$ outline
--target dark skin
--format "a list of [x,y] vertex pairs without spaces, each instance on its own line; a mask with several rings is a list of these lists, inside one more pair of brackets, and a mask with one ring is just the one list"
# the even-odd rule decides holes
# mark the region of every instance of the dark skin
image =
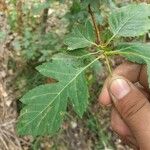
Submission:
[[[131,63],[124,63],[117,67],[114,71],[112,76],[107,78],[99,98],[100,103],[106,106],[111,105],[112,105],[113,108],[111,116],[111,124],[112,128],[121,138],[124,142],[128,144],[135,149],[146,150],[150,150],[150,141],[149,143],[150,137],[150,102],[149,104],[150,92],[148,86],[148,79],[146,66],[142,65],[139,65]],[[136,83],[139,82],[139,84]]]

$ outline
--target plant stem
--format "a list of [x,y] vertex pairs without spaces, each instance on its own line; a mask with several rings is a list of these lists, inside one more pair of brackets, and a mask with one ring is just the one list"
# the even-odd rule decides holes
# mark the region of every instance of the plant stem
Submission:
[[[46,30],[46,27],[48,18],[48,14],[49,8],[45,8],[43,11],[41,22],[41,34],[45,34]],[[48,3],[48,0],[47,1],[44,3]]]
[[[90,13],[91,17],[95,30],[96,39],[96,43],[98,46],[99,47],[100,45],[100,48],[102,44],[101,41],[102,43],[100,36],[100,32],[97,24],[96,21],[94,14],[91,8],[91,6],[89,3],[88,7],[89,15]],[[112,72],[108,57],[107,56],[105,53],[106,50],[104,48],[103,53],[104,57],[106,61],[107,67],[110,74],[112,77]]]
[[89,15],[90,13],[91,17],[95,30],[96,40],[96,42],[99,46],[101,43],[101,41],[99,29],[97,25],[95,17],[93,12],[91,8],[91,6],[89,3],[88,7]]
[[106,62],[107,67],[110,75],[112,76],[112,71],[108,57],[104,52],[104,55]]
[[50,9],[47,8],[43,10],[43,14],[41,24],[42,28],[41,31],[42,34],[45,34],[46,30],[46,26],[48,17],[48,10]]

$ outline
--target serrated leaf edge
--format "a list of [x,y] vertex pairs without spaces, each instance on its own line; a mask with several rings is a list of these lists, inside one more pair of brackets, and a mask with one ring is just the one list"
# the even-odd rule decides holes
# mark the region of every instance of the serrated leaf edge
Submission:
[[[26,123],[26,125],[24,125],[24,128],[27,126],[41,114],[46,110],[47,110],[47,113],[51,107],[50,106],[56,99],[56,97],[57,99],[59,95],[60,97],[60,95],[73,81],[83,72],[95,62],[101,57],[99,57],[95,59],[86,66],[80,71],[78,73],[68,84],[65,84],[67,85],[63,88],[62,89],[57,95],[58,96],[55,96],[53,100],[39,113],[38,112],[38,116],[37,114],[33,119]],[[46,116],[44,115],[40,121],[40,123],[38,123],[37,129],[39,125],[40,127],[40,124],[44,118]],[[21,115],[21,117],[26,114],[27,113],[25,113]],[[22,129],[19,130],[18,128],[18,132],[21,132]]]

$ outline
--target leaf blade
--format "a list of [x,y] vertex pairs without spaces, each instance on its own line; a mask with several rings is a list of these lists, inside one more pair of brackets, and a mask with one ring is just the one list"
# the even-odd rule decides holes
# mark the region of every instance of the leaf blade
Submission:
[[[60,115],[61,111],[63,111],[63,113],[66,109],[67,99],[66,95],[64,98],[64,101],[60,101],[60,99],[58,95],[57,94],[59,90],[60,92],[60,88],[59,84],[55,84],[57,85],[42,85],[42,87],[40,86],[32,90],[23,97],[22,100],[26,105],[21,112],[21,115],[19,119],[19,124],[17,124],[18,133],[21,135],[31,135],[35,136],[40,135],[53,134],[60,128],[57,128],[59,127],[62,121],[62,117]],[[45,123],[44,118],[46,120],[53,121],[52,115],[53,116],[57,116],[57,122],[58,120],[57,126],[49,124],[45,125]],[[37,93],[41,94],[41,90],[45,91],[45,96],[46,97],[42,96],[42,100],[40,97],[33,97],[35,98],[29,100],[29,97],[31,97],[31,95],[35,95],[35,91],[37,96],[39,95]],[[58,110],[58,105],[55,105],[61,103],[61,106]],[[50,95],[50,91],[52,91],[51,97]],[[55,111],[53,110],[57,108],[57,110]],[[55,93],[56,91],[57,88],[57,93]],[[48,94],[49,92],[49,96]],[[51,106],[52,104],[52,108]]]
[[111,41],[114,37],[118,36],[127,37],[133,37],[142,35],[146,33],[147,33],[150,28],[150,20],[148,17],[150,16],[149,5],[145,3],[140,3],[142,4],[133,4],[125,6],[113,12],[112,13],[109,17],[109,22],[110,28],[114,35],[113,36],[111,39]]
[[125,44],[120,44],[116,52],[117,52],[126,57],[127,57],[128,60],[134,62],[141,64],[146,64],[147,66],[147,71],[148,77],[149,87],[150,85],[150,44],[138,43],[123,43]]
[[[95,59],[87,65],[82,67],[76,67],[74,62],[69,61],[69,66],[68,64],[68,60],[61,58],[61,62],[60,63],[60,59],[55,59],[50,63],[46,63],[42,65],[37,68],[43,75],[56,77],[59,81],[60,82],[48,85],[42,85],[28,92],[21,100],[25,105],[25,106],[21,112],[21,116],[19,117],[19,121],[17,125],[17,129],[19,134],[22,135],[31,135],[35,136],[40,135],[55,134],[59,129],[61,125],[63,119],[64,113],[65,115],[68,99],[68,98],[72,99],[72,102],[74,106],[74,109],[81,118],[88,104],[88,100],[89,94],[88,95],[87,85],[85,81],[84,73],[83,72],[90,66],[99,59],[97,58]],[[63,71],[61,75],[57,73],[55,68],[57,68],[57,71]],[[48,67],[44,70],[50,70],[43,73],[42,72],[44,67]],[[72,72],[71,77],[68,77],[68,73]],[[63,68],[69,68],[67,69],[69,70],[65,69],[60,70],[60,69],[63,65]],[[61,77],[64,77],[64,72],[67,79]],[[82,83],[82,88],[80,87],[80,83]],[[76,89],[80,89],[80,94],[79,91],[79,90]],[[80,100],[82,100],[82,104],[81,102]]]
[[94,40],[95,41],[94,37],[93,28],[90,22],[87,22],[84,27],[80,26],[79,28],[79,26],[74,28],[73,32],[65,39],[65,44],[68,45],[68,50],[72,50],[88,47],[92,47],[90,46],[95,45],[95,44]]

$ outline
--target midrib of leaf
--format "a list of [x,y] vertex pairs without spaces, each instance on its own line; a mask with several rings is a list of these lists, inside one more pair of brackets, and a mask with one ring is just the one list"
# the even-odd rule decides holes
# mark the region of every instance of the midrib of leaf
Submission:
[[110,45],[109,44],[116,36],[121,30],[128,22],[130,20],[134,17],[136,17],[134,16],[139,14],[132,14],[134,15],[126,19],[124,23],[122,25],[115,33],[108,41],[106,45]]
[[120,50],[118,50],[110,52],[105,53],[109,55],[110,53],[110,55],[113,54],[119,54],[130,55],[134,55],[144,59],[145,60],[147,60],[147,58],[150,62],[150,58],[148,57],[146,57],[138,53],[128,52],[121,52],[121,50],[124,50],[132,47],[126,47],[128,48],[123,48]]
[[[86,57],[96,54],[100,53],[100,51],[96,51],[98,52],[93,52],[89,53],[79,56],[75,56],[73,55],[71,56],[72,58],[81,59],[85,57]],[[61,60],[62,59],[63,60],[65,58],[56,58],[58,57],[55,58],[54,56],[53,60]]]
[[[73,81],[84,71],[89,67],[95,62],[99,59],[101,58],[99,57],[98,57],[95,59],[86,66],[80,71],[79,71],[73,79],[67,84],[66,83],[66,87],[65,85],[63,89],[62,87],[62,89],[54,98],[40,113],[31,120],[30,121],[26,123],[27,124],[23,126],[25,127],[27,126],[34,120],[41,114],[45,111],[47,110],[47,112],[49,112],[51,108],[52,107],[50,107],[53,102],[59,97],[57,96],[61,96],[60,95]],[[46,112],[43,118],[42,116],[42,119],[40,121],[41,123],[42,121],[45,117],[47,114]],[[40,125],[39,123],[37,127]],[[24,115],[26,114],[25,112]],[[20,133],[20,130],[19,131]]]
[[[129,52],[130,53],[126,52],[122,52],[120,53],[125,54],[130,55],[129,54],[133,55],[143,58],[145,60],[149,59],[148,60],[150,61],[150,58],[148,57],[146,57],[142,55],[137,53],[133,53]],[[127,54],[127,53],[128,53],[128,54]]]

